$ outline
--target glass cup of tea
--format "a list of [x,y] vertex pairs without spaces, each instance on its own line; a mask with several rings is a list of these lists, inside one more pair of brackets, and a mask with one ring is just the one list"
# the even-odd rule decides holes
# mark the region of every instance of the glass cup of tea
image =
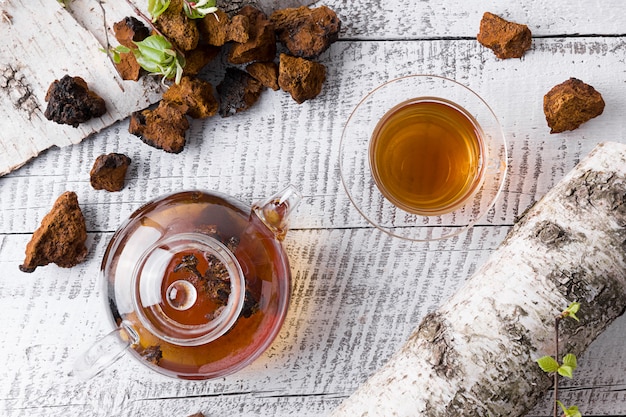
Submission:
[[456,81],[433,75],[410,75],[384,83],[365,96],[354,109],[344,127],[340,148],[340,167],[342,182],[350,199],[357,209],[370,223],[390,235],[414,241],[427,241],[447,238],[462,233],[474,225],[492,208],[502,189],[507,168],[507,150],[504,134],[496,116],[484,100],[474,92]]

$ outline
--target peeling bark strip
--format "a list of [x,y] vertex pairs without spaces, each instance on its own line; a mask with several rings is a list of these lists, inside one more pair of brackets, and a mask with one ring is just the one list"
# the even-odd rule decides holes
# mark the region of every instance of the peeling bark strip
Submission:
[[588,346],[626,308],[626,148],[625,144],[605,143],[600,145],[542,199],[532,207],[514,227],[502,244],[456,294],[435,312],[426,316],[402,349],[334,412],[333,416],[418,416],[429,417],[480,416],[521,416],[528,412],[551,386],[552,379],[541,371],[534,359],[553,352],[553,322],[556,315],[574,301],[581,302],[580,323],[571,320],[563,321],[561,358],[565,353],[581,354]]

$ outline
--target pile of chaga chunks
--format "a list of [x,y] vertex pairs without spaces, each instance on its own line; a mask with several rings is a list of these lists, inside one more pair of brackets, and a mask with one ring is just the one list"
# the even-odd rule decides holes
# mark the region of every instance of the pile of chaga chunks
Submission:
[[[256,102],[264,89],[287,91],[298,104],[319,96],[326,77],[326,66],[314,60],[338,39],[341,22],[334,11],[325,6],[314,8],[303,7],[277,10],[269,16],[253,6],[245,5],[233,17],[220,10],[199,19],[189,19],[183,10],[183,0],[172,0],[166,11],[157,18],[152,31],[135,17],[127,17],[114,25],[115,37],[120,44],[132,49],[156,29],[184,56],[185,64],[182,78],[178,84],[173,83],[164,94],[157,107],[135,112],[131,117],[129,131],[151,146],[173,153],[181,153],[185,144],[185,134],[189,127],[189,118],[205,118],[218,114],[227,117],[248,109]],[[216,88],[201,77],[203,68],[223,52],[227,51],[225,75]],[[117,69],[125,80],[136,80],[145,75],[132,53],[121,54]]]

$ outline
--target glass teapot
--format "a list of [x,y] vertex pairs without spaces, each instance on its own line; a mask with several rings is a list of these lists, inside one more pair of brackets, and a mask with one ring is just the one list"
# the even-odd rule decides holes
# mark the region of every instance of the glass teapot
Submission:
[[291,289],[291,275],[288,260],[281,243],[287,231],[287,219],[302,197],[292,185],[281,192],[250,207],[231,197],[216,192],[188,191],[167,195],[146,204],[133,213],[113,236],[102,261],[101,272],[105,280],[108,303],[116,329],[96,343],[75,362],[74,373],[83,378],[92,377],[123,355],[128,350],[143,363],[162,374],[183,379],[206,379],[224,376],[243,368],[263,353],[277,335],[286,315]]

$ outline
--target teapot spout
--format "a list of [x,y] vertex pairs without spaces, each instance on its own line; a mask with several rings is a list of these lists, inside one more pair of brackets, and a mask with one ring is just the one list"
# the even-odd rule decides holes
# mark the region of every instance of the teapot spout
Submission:
[[275,235],[278,240],[283,240],[288,230],[288,219],[290,215],[298,205],[302,197],[298,190],[293,185],[289,185],[283,190],[264,200],[255,203],[252,207],[253,211],[257,216]]

